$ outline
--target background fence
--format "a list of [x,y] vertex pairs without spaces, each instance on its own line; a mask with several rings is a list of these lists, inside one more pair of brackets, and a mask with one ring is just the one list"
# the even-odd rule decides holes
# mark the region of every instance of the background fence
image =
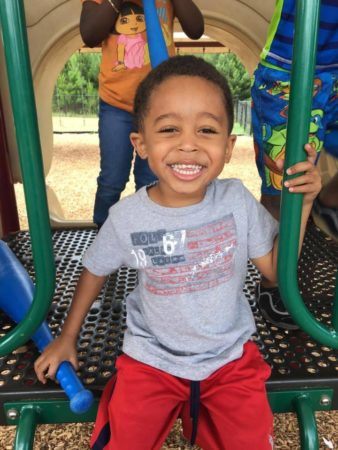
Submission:
[[[80,94],[74,95],[62,95],[55,93],[53,97],[53,122],[54,132],[59,133],[76,133],[97,132],[98,126],[98,104],[99,100],[97,95]],[[241,100],[234,98],[234,112],[236,127],[237,134],[251,134],[251,100]]]
[[242,134],[252,134],[251,115],[251,101],[250,99],[246,100],[242,100],[234,99],[234,109],[235,123],[239,124],[240,128],[241,128],[240,133],[242,130]]

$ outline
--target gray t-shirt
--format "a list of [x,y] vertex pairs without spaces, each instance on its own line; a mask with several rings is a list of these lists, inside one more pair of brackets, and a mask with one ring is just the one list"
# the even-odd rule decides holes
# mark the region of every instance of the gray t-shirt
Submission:
[[272,217],[255,199],[238,179],[214,180],[208,187],[204,198],[199,204],[178,208],[164,207],[152,202],[145,187],[111,207],[108,218],[83,258],[83,265],[92,273],[99,276],[108,275],[123,265],[138,269],[139,284],[127,299],[127,328],[124,339],[123,351],[135,359],[176,376],[192,380],[203,380],[226,363],[241,357],[244,345],[255,331],[255,324],[248,302],[243,293],[248,258],[257,258],[265,255],[271,250],[279,225]]

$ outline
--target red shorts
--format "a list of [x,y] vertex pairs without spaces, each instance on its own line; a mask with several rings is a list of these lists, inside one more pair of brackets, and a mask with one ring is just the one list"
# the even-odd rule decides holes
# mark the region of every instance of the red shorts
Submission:
[[[160,450],[177,418],[182,418],[184,434],[190,440],[192,429],[190,414],[190,380],[179,378],[139,362],[126,355],[121,355],[116,362],[117,373],[108,383],[103,392],[91,441],[91,450]],[[273,418],[266,394],[265,383],[271,372],[270,368],[263,360],[256,345],[252,342],[247,342],[244,347],[243,357],[222,367],[200,383],[200,408],[196,443],[204,450],[242,450],[246,449],[269,450],[273,448],[272,432]]]

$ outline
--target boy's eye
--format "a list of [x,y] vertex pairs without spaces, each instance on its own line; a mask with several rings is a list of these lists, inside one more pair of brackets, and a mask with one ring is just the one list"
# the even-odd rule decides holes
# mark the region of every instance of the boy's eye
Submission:
[[217,134],[217,132],[214,128],[208,127],[204,127],[199,130],[199,131],[204,134]]
[[164,127],[159,130],[160,133],[173,133],[177,131],[177,128],[169,126],[168,127]]

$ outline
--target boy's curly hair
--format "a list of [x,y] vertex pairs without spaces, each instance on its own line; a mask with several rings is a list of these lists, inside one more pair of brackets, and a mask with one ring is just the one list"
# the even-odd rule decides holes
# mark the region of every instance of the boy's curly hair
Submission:
[[178,76],[186,76],[199,77],[212,83],[218,87],[223,98],[226,113],[228,120],[228,132],[231,133],[233,126],[234,118],[233,103],[230,89],[226,79],[216,68],[203,59],[193,56],[185,55],[183,56],[176,56],[168,59],[152,70],[140,84],[137,90],[134,102],[135,126],[137,130],[142,130],[144,119],[147,113],[151,96],[158,86],[171,77]]

